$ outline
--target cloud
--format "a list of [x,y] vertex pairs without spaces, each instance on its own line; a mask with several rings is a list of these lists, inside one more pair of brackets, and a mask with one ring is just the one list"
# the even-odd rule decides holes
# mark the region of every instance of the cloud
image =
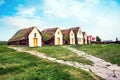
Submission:
[[0,6],[4,4],[6,2],[4,0],[0,0]]
[[34,26],[41,27],[40,29],[43,28],[44,24],[45,23],[41,20],[40,16],[37,16],[36,13],[36,8],[32,7],[24,7],[23,5],[19,4],[16,8],[17,12],[12,16],[3,16],[0,20],[1,22],[5,23],[10,26],[15,27],[22,28]]
[[41,26],[43,24],[39,17],[29,18],[28,18],[21,16],[14,16],[10,17],[3,17],[2,21],[7,23],[8,24],[12,26],[21,28],[35,26]]
[[67,18],[71,18],[69,17],[73,18],[73,17],[77,19],[78,19],[83,22],[87,22],[89,18],[94,15],[94,11],[95,7],[99,5],[100,4],[100,0],[94,0],[96,1],[92,0],[85,0],[82,2],[81,2],[78,0],[59,0],[61,1],[55,0],[50,0],[52,1],[48,0],[45,0],[44,9],[44,11],[46,15],[50,15],[60,18],[65,18],[63,19]]
[[22,6],[24,5],[19,4],[17,8],[16,7],[17,11],[16,15],[17,13],[17,15],[26,16],[34,16],[36,12],[36,9],[34,7],[26,8]]

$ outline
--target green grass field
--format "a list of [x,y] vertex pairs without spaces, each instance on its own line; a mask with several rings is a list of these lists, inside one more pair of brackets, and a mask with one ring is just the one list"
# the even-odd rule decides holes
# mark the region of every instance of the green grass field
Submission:
[[51,62],[47,60],[41,59],[32,55],[31,55],[28,53],[22,52],[18,52],[14,50],[7,48],[8,47],[3,45],[1,46],[0,47],[0,80],[94,80],[95,77],[99,79],[101,79],[92,74],[86,72],[79,69],[76,69],[76,68],[64,65],[53,62]]
[[64,60],[67,61],[65,60],[70,61],[75,61],[85,64],[90,64],[91,66],[92,62],[91,61],[82,57],[81,57],[67,49],[60,46],[45,46],[47,47],[43,47],[29,48],[28,47],[25,49],[30,50],[38,50],[36,51],[41,52],[47,55],[48,56],[54,57],[58,59]]
[[93,55],[101,58],[112,63],[120,65],[120,44],[94,44],[90,45],[77,45],[71,46],[79,50],[81,50]]

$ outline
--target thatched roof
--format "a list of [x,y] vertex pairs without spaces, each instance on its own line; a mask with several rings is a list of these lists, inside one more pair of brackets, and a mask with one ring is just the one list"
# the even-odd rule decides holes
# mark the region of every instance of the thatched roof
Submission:
[[74,27],[72,28],[71,28],[75,34],[76,35],[78,31],[80,28],[81,27]]
[[44,33],[48,32],[55,33],[58,28],[49,28],[45,29],[41,32]]
[[63,29],[65,30],[61,30],[63,35],[63,39],[67,41],[69,38],[69,36],[71,29]]
[[[18,31],[13,35],[11,39],[9,39],[9,41],[7,42],[20,40],[28,39],[28,36],[30,33],[35,27],[31,27],[29,28],[25,28]],[[38,31],[40,32],[39,29]]]
[[56,31],[58,28],[48,28],[42,31],[43,38],[43,41],[46,41],[52,38],[52,36],[53,38]]

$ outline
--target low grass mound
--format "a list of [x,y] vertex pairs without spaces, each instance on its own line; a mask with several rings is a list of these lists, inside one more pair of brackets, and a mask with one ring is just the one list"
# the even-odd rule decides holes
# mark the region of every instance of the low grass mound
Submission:
[[81,50],[93,55],[101,58],[112,63],[120,65],[120,45],[118,44],[94,44],[90,45],[77,45],[71,46],[79,50]]
[[[12,49],[7,48],[7,46],[0,46],[0,80],[95,80],[92,75],[86,72],[79,69],[76,69],[76,68],[65,65],[60,64],[43,59],[41,59],[28,53],[22,52],[18,52]],[[95,76],[96,78],[101,79],[99,78]]]
[[46,47],[42,47],[28,48],[27,46],[27,50],[37,50],[39,52],[45,53],[47,56],[54,57],[58,59],[64,60],[67,61],[75,61],[85,64],[89,64],[90,65],[93,63],[91,61],[82,57],[81,57],[67,49],[60,46],[44,46]]

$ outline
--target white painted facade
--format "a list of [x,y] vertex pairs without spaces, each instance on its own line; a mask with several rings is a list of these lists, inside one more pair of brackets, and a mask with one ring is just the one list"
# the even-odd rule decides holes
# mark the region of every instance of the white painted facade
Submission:
[[60,45],[63,45],[63,36],[61,31],[58,27],[55,33],[55,45],[59,45],[58,42],[58,38],[60,38]]
[[81,30],[80,27],[77,33],[77,38],[78,44],[83,44],[83,35]]
[[86,32],[84,36],[85,40],[85,44],[87,44],[87,36]]
[[71,30],[69,35],[70,37],[70,44],[75,44],[75,35],[73,31],[74,30]]
[[[37,45],[40,46],[42,46],[42,37],[37,28],[35,27],[31,32],[28,37],[29,39],[29,47],[34,47],[34,38],[37,38],[37,43],[38,41]],[[36,33],[36,37],[35,35]]]

